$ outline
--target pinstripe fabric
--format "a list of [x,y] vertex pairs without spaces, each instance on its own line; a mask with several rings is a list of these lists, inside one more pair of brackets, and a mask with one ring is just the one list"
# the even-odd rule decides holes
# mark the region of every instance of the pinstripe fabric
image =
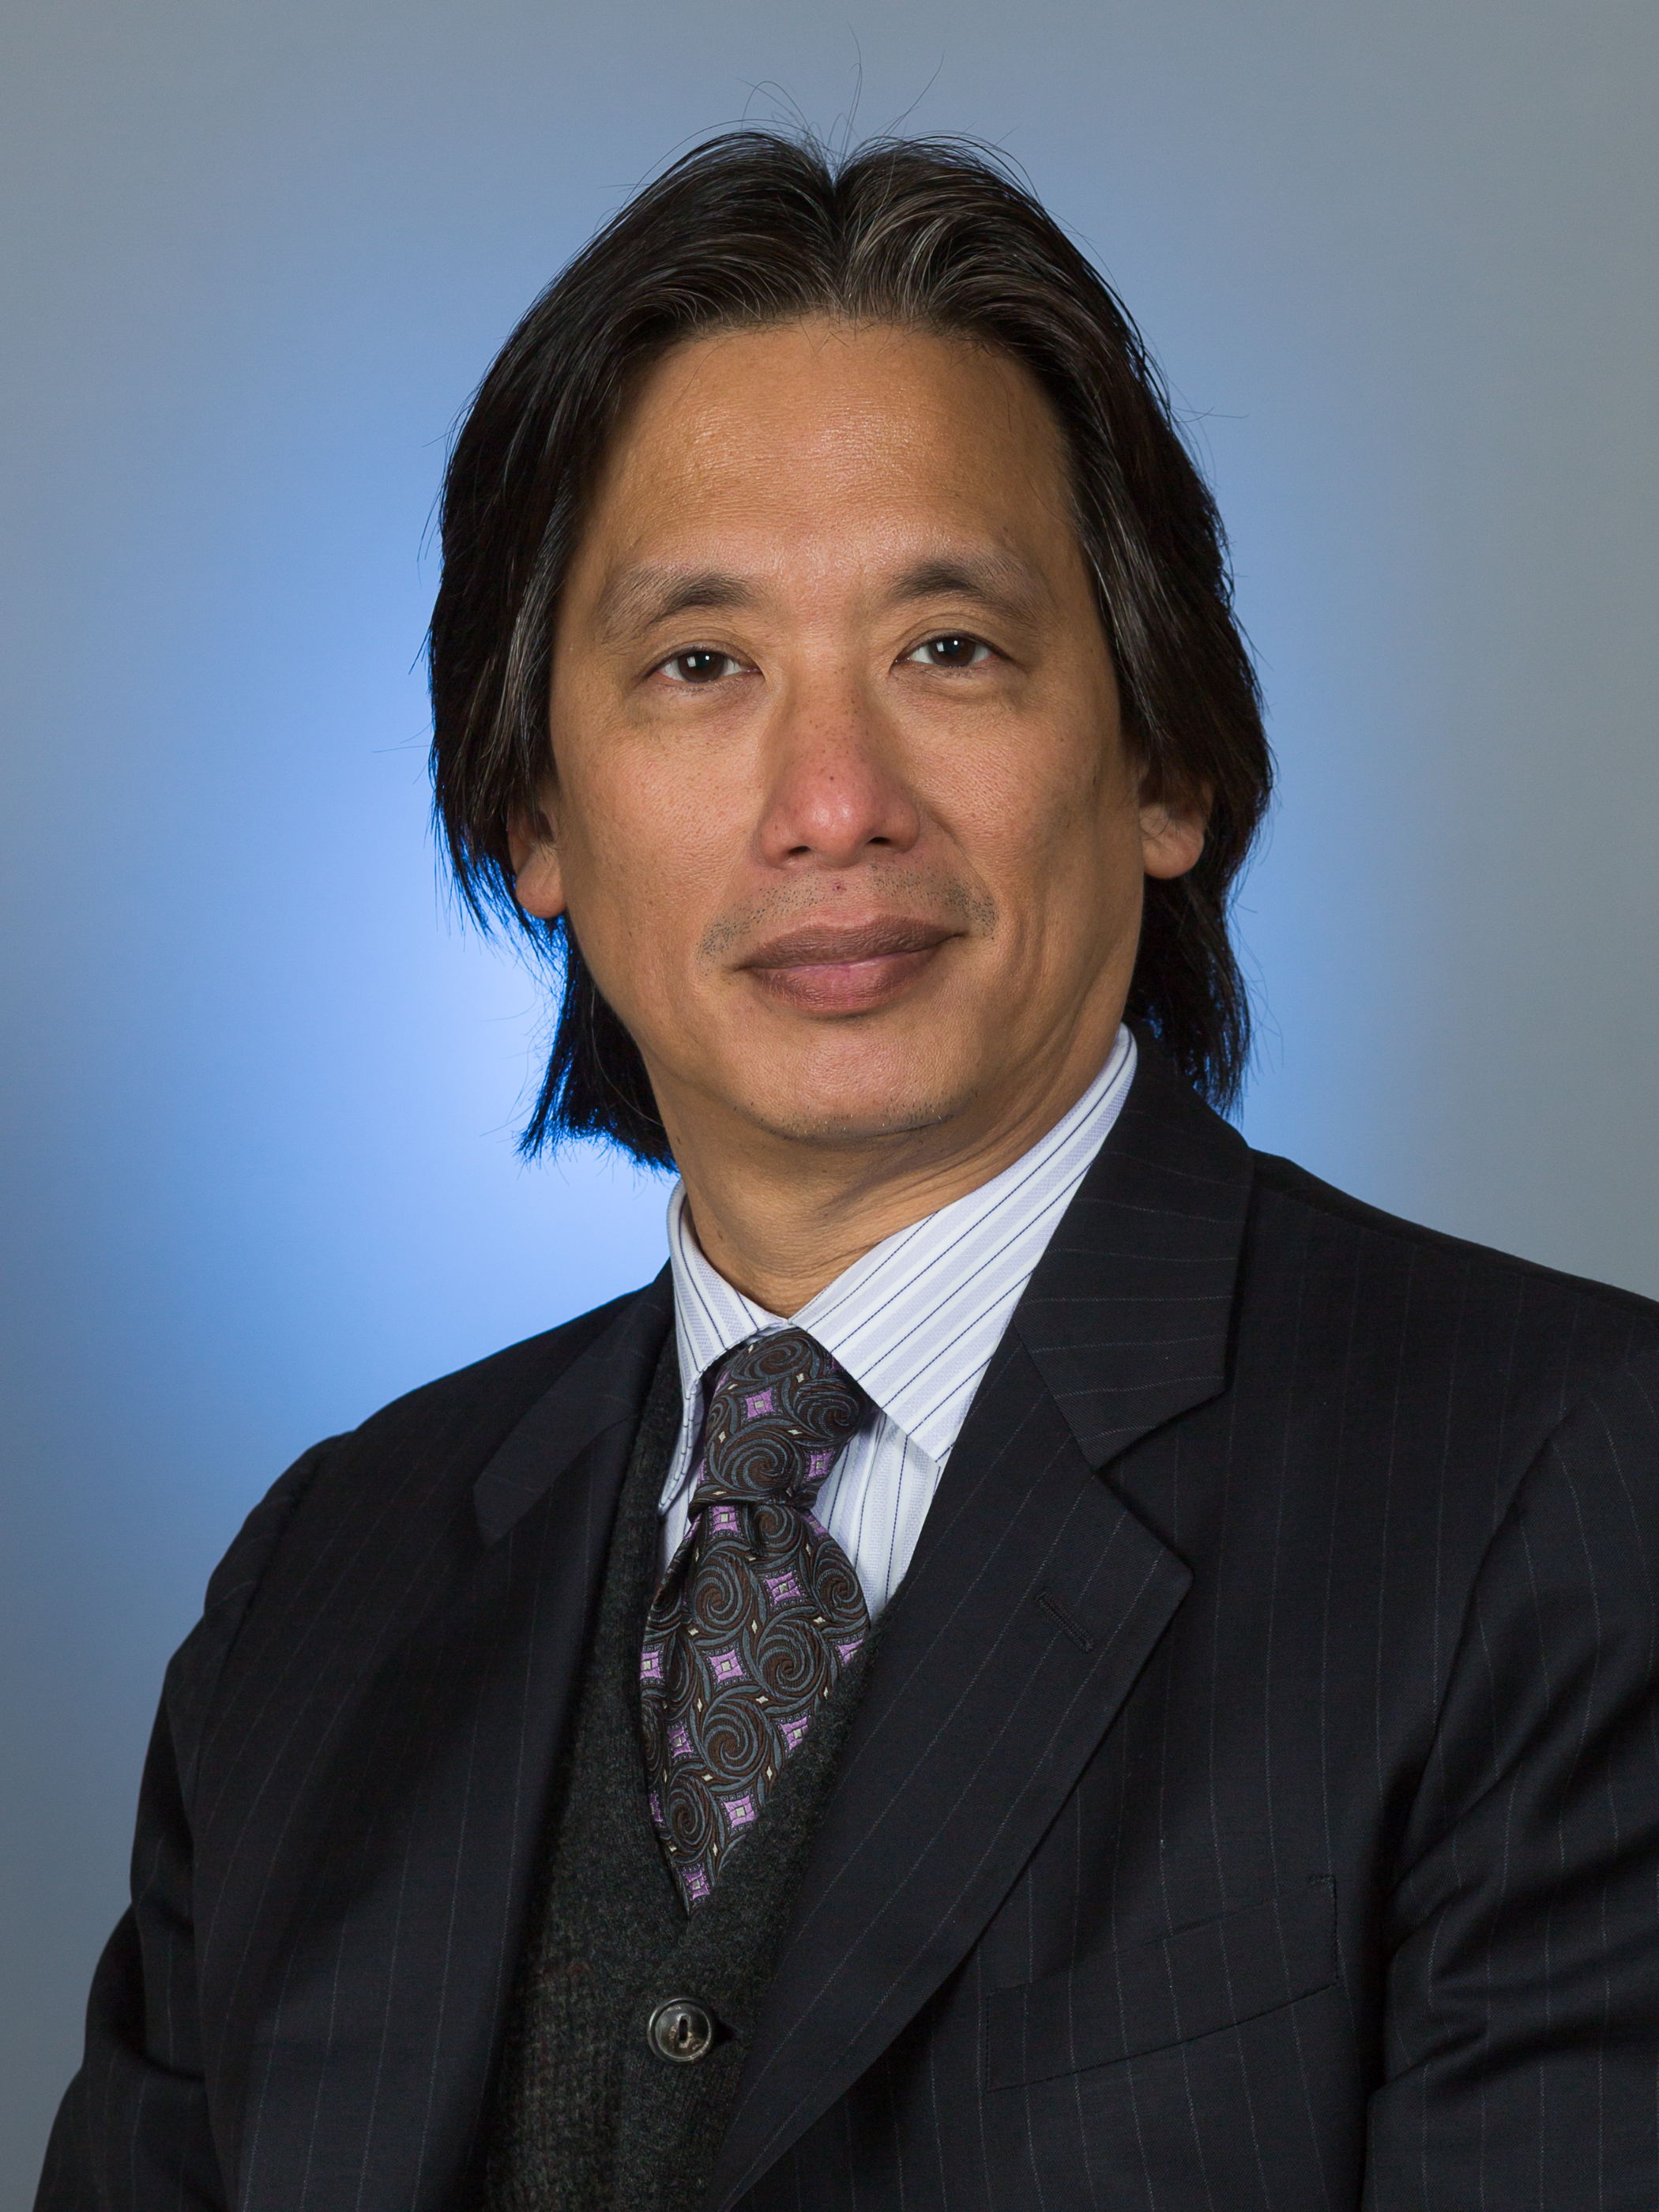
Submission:
[[[527,1894],[620,1477],[671,1312],[666,1282],[392,1406],[356,1433],[307,1455],[256,1512],[213,1580],[204,1620],[172,1663],[146,1771],[134,1863],[135,1905],[100,1965],[92,1997],[87,2060],[59,2117],[41,2185],[43,2204],[165,2208],[447,2206],[477,2164],[479,2119],[518,1958]],[[547,1509],[481,1542],[480,1521],[534,1480]]]
[[[1386,1218],[1243,1146],[1143,1045],[1130,1098],[1034,1273],[951,1453],[872,1668],[754,2041],[708,2203],[712,2212],[1647,2212],[1659,2197],[1659,1737],[1654,1637],[1659,1552],[1659,1311]],[[644,1293],[407,1400],[301,1462],[243,1532],[169,1678],[141,1805],[133,1909],[99,1968],[83,2069],[64,2102],[40,2200],[46,2212],[456,2212],[468,2203],[514,1966],[629,1440],[673,1312],[666,1276]]]
[[[871,1619],[877,1619],[908,1569],[942,1471],[981,1378],[1036,1263],[1117,1117],[1133,1081],[1136,1054],[1132,1034],[1121,1027],[1105,1066],[1070,1112],[1017,1163],[979,1188],[884,1240],[789,1318],[827,1350],[874,1401],[875,1416],[848,1443],[818,1496],[817,1514],[855,1567]],[[700,1251],[678,1184],[669,1199],[668,1229],[684,1401],[680,1434],[663,1490],[663,1568],[675,1554],[686,1527],[693,1452],[702,1429],[705,1380],[714,1364],[748,1337],[786,1325],[728,1284]]]

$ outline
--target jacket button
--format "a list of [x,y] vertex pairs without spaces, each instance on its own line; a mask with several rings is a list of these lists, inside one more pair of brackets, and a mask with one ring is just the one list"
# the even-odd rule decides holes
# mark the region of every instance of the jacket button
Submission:
[[695,1999],[677,1996],[659,2003],[650,2017],[647,2033],[653,2051],[662,2059],[678,2063],[693,2063],[705,2056],[714,2042],[714,2025],[709,2012]]

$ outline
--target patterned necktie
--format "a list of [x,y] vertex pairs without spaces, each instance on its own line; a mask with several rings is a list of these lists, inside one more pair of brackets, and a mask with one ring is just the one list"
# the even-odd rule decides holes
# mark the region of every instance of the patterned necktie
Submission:
[[641,1706],[653,1820],[688,1912],[706,1901],[731,1850],[756,1820],[785,1762],[805,1737],[817,1710],[857,1653],[871,1624],[852,1562],[812,1513],[817,1490],[869,1404],[862,1390],[805,1331],[789,1328],[748,1340],[716,1370],[705,1426],[703,1456],[693,1476],[687,1532],[667,1569],[647,1617],[641,1657]]

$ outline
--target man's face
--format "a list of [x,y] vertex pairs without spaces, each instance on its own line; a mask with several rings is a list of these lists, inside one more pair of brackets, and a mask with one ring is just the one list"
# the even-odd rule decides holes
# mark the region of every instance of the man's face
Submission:
[[677,1156],[716,1127],[824,1145],[865,1144],[954,1124],[970,1144],[1076,1095],[1104,1058],[1127,990],[1146,870],[1175,875],[1197,857],[1202,826],[1168,807],[1146,808],[1122,739],[1111,663],[1070,512],[1061,440],[1045,399],[1023,368],[959,342],[890,328],[812,322],[698,341],[673,352],[643,380],[606,458],[560,605],[550,705],[551,762],[540,823],[514,825],[519,897],[535,914],[567,913],[597,982],[641,1050]]

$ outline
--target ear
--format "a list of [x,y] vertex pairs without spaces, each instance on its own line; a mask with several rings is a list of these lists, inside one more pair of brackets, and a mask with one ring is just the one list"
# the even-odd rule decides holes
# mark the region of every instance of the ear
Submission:
[[507,824],[509,852],[514,872],[514,895],[522,910],[535,917],[550,921],[563,913],[566,906],[562,868],[550,824],[545,814],[538,811],[534,814],[510,814]]
[[1206,831],[1211,795],[1207,787],[1190,795],[1170,794],[1154,801],[1143,800],[1139,812],[1145,872],[1147,875],[1168,881],[1188,872],[1201,856]]

